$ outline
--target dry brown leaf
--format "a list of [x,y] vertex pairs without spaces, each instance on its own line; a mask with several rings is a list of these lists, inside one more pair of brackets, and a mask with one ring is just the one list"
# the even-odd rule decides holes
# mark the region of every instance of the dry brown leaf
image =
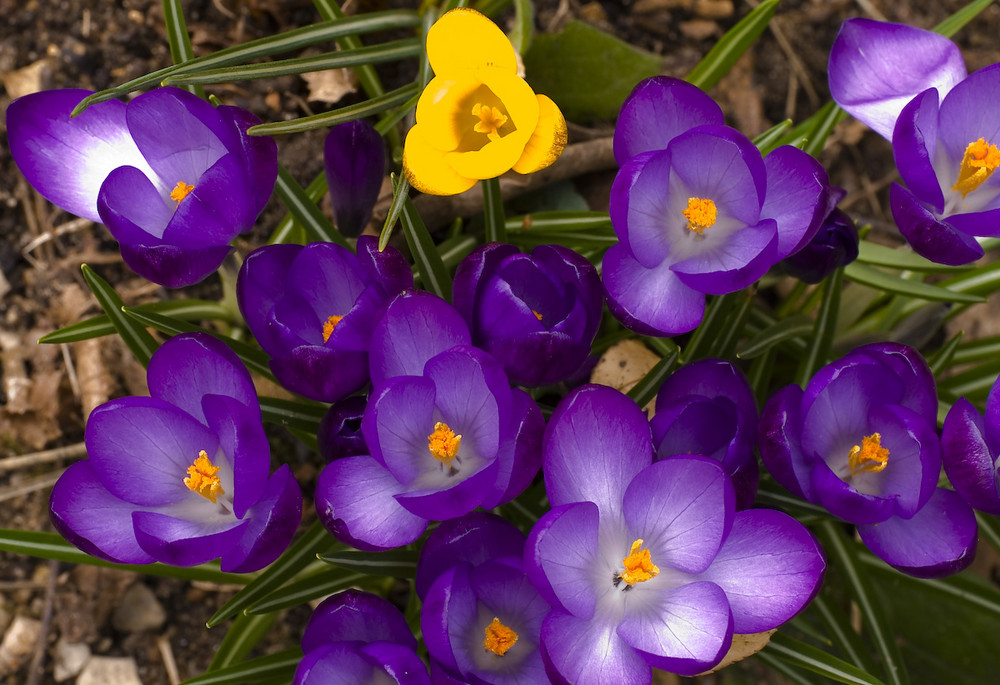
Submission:
[[20,69],[3,74],[2,79],[7,94],[13,99],[45,90],[52,70],[52,59],[47,57]]
[[344,96],[357,91],[357,78],[352,69],[334,69],[302,74],[302,78],[306,81],[309,92],[308,101],[320,101],[331,104],[339,102]]
[[712,673],[734,663],[742,660],[760,651],[766,646],[777,629],[754,634],[734,634],[731,647],[721,662],[715,668],[705,673]]
[[[644,346],[641,342],[634,340],[625,340],[610,347],[599,360],[591,375],[591,382],[612,387],[626,394],[634,386],[660,361],[660,357]],[[644,409],[649,417],[652,418],[655,399],[649,402]]]

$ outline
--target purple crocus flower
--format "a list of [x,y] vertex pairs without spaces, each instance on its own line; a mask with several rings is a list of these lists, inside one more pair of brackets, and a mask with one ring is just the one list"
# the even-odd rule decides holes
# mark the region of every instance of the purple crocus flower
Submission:
[[271,474],[268,443],[262,427],[258,400],[249,374],[233,352],[209,335],[195,333],[178,336],[163,344],[153,355],[146,374],[151,397],[126,397],[103,404],[92,412],[87,423],[85,438],[89,458],[71,465],[54,486],[49,507],[53,524],[66,539],[89,554],[118,563],[143,564],[156,561],[185,567],[221,558],[222,570],[240,572],[256,571],[274,560],[287,547],[301,519],[302,494],[287,464]]
[[815,284],[821,282],[835,270],[851,263],[859,256],[859,237],[857,227],[853,219],[836,206],[847,192],[838,187],[831,187],[827,207],[827,213],[814,237],[802,248],[782,261],[781,266],[793,276],[807,283]]
[[873,553],[902,571],[920,577],[944,576],[966,567],[972,560],[978,531],[972,511],[955,492],[936,487],[941,466],[940,446],[936,431],[937,398],[933,378],[925,362],[913,349],[896,343],[879,343],[863,346],[816,372],[804,390],[793,384],[777,392],[763,409],[759,434],[760,450],[765,466],[780,484],[800,497],[824,507],[834,515],[856,525],[861,538]]
[[606,252],[602,273],[612,313],[628,327],[643,334],[669,336],[693,330],[702,320],[706,294],[727,294],[752,284],[775,263],[804,246],[816,232],[826,207],[828,183],[825,171],[813,158],[792,146],[779,147],[762,160],[758,149],[740,133],[723,125],[723,114],[716,103],[694,86],[670,77],[655,77],[641,82],[624,102],[615,131],[614,152],[620,168],[611,191],[610,214],[619,242]]
[[421,616],[421,630],[434,666],[456,682],[496,685],[531,685],[547,681],[538,647],[541,624],[550,609],[523,573],[521,559],[526,537],[512,525],[493,514],[474,513],[442,524],[427,540],[418,563],[418,584],[433,576],[433,583],[424,589]]
[[983,250],[973,236],[1000,236],[1000,177],[990,178],[1000,163],[1000,110],[982,104],[1000,98],[1000,65],[992,65],[968,75],[957,45],[937,34],[909,26],[854,18],[844,23],[832,48],[828,68],[832,97],[847,111],[891,142],[894,158],[905,185],[892,184],[889,203],[900,231],[916,252],[933,261],[946,264],[965,264],[983,256]]
[[454,281],[454,304],[469,324],[475,344],[489,352],[499,360],[513,383],[528,386],[546,385],[567,379],[585,362],[600,323],[603,294],[597,271],[586,259],[569,249],[554,245],[538,245],[528,255],[522,254],[512,245],[492,243],[475,250],[459,264]]
[[788,515],[772,510],[735,511],[733,485],[718,462],[702,456],[685,456],[655,462],[648,421],[635,403],[609,387],[589,385],[574,391],[561,402],[545,430],[543,467],[547,493],[552,507],[531,530],[525,552],[524,566],[533,583],[554,608],[541,625],[541,651],[551,681],[584,685],[602,683],[649,684],[652,666],[688,676],[708,669],[719,662],[730,646],[733,633],[754,633],[774,628],[800,611],[816,592],[826,565],[821,549],[807,529]]
[[70,118],[70,111],[91,92],[83,90],[48,90],[17,99],[7,109],[8,142],[14,159],[27,180],[52,203],[73,214],[105,224],[119,244],[124,262],[140,276],[170,288],[196,283],[216,270],[230,250],[229,242],[237,235],[249,230],[271,195],[277,175],[276,144],[265,136],[247,136],[246,129],[260,122],[255,115],[234,106],[216,107],[179,88],[160,88],[136,97],[127,104],[114,100],[93,105],[77,117]]
[[987,398],[985,417],[964,397],[957,400],[947,415],[942,428],[942,458],[945,471],[951,484],[966,502],[975,509],[994,515],[1000,515],[1000,489],[997,460],[1000,455],[1000,383],[995,382]]
[[338,230],[347,237],[355,238],[360,235],[371,218],[385,175],[385,156],[383,140],[371,124],[360,119],[333,126],[324,141],[324,161],[329,192]]
[[655,414],[650,422],[657,459],[672,458],[678,455],[693,454],[707,456],[719,461],[735,487],[737,510],[753,506],[758,484],[758,467],[754,451],[758,413],[752,390],[744,374],[730,362],[716,359],[703,359],[685,365],[672,374],[661,386],[656,399]]
[[370,360],[373,390],[362,420],[362,432],[372,455],[342,458],[329,464],[320,475],[315,498],[320,518],[336,537],[361,549],[387,549],[412,542],[423,532],[429,520],[443,520],[462,515],[480,506],[489,510],[513,498],[527,487],[538,470],[543,419],[535,402],[523,391],[512,389],[499,363],[487,353],[469,345],[469,331],[457,311],[441,299],[424,292],[408,291],[391,302],[373,335]]
[[333,402],[358,390],[368,382],[368,347],[373,329],[389,299],[413,284],[410,268],[401,254],[392,247],[380,252],[375,237],[363,236],[357,242],[357,256],[345,248],[331,243],[313,243],[304,247],[292,244],[263,246],[249,254],[239,274],[237,292],[240,308],[254,337],[271,357],[270,366],[277,380],[288,389],[310,399]]
[[318,450],[327,463],[343,457],[370,454],[361,431],[362,418],[367,402],[367,398],[358,394],[333,403],[321,421],[317,435]]
[[381,597],[357,590],[347,590],[326,599],[315,610],[306,627],[302,642],[304,655],[295,672],[292,685],[356,685],[362,683],[378,683],[404,685],[430,685],[427,669],[416,653],[418,645],[403,616],[397,608]]

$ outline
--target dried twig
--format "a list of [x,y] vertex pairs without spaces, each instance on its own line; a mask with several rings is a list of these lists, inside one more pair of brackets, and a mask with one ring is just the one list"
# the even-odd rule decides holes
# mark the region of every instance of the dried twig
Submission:
[[28,454],[0,459],[0,472],[33,466],[39,464],[83,457],[87,455],[85,443],[75,444]]

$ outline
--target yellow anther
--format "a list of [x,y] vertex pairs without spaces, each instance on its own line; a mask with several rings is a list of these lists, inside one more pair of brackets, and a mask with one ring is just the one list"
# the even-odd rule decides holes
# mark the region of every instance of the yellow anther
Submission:
[[977,188],[991,176],[994,171],[1000,164],[1000,150],[994,145],[989,143],[982,137],[967,146],[960,166],[958,178],[952,190],[961,192],[963,197]]
[[194,190],[195,186],[186,183],[182,181],[179,181],[171,192],[170,194],[170,198],[178,203],[179,203],[190,193]]
[[532,314],[537,318],[537,320],[541,321],[543,317],[542,314],[534,310],[532,310]]
[[888,464],[889,450],[881,446],[881,434],[877,432],[863,438],[861,445],[856,445],[851,448],[848,456],[850,475],[856,475],[863,472],[881,472]]
[[458,454],[462,436],[454,433],[447,424],[440,422],[436,422],[434,426],[434,430],[428,437],[428,447],[430,452],[434,458],[449,466]]
[[682,211],[683,216],[688,220],[687,229],[700,235],[702,235],[705,229],[714,225],[717,218],[717,209],[715,203],[710,199],[690,197],[686,209]]
[[325,344],[327,342],[338,324],[344,317],[337,315],[330,315],[323,325],[323,339]]
[[191,490],[215,503],[218,496],[225,494],[219,479],[216,473],[221,469],[211,462],[205,450],[200,450],[198,456],[191,466],[187,468],[188,477],[184,478],[184,484]]
[[622,560],[625,570],[618,576],[629,586],[648,580],[659,574],[659,568],[652,563],[649,549],[641,549],[644,539],[637,539],[632,543],[629,555]]
[[508,120],[507,115],[503,114],[498,107],[492,107],[478,103],[474,105],[472,112],[473,116],[478,117],[479,121],[474,126],[474,131],[478,133],[485,133],[491,141],[496,141],[500,139],[499,130]]
[[485,629],[485,638],[483,644],[485,649],[498,656],[502,656],[518,641],[518,636],[515,631],[500,622],[499,618],[494,617],[492,621]]

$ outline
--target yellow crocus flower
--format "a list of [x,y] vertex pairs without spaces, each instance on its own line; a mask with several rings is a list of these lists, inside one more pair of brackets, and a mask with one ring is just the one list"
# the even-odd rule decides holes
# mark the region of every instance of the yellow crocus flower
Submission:
[[496,177],[511,169],[524,175],[548,167],[559,156],[566,144],[566,123],[558,107],[547,96],[537,95],[517,72],[517,56],[509,40],[495,24],[479,12],[468,8],[460,8],[448,12],[432,25],[427,35],[427,55],[435,76],[420,95],[416,110],[416,122],[407,135],[404,147],[403,170],[410,184],[421,192],[438,195],[453,195],[469,189],[479,180]]

